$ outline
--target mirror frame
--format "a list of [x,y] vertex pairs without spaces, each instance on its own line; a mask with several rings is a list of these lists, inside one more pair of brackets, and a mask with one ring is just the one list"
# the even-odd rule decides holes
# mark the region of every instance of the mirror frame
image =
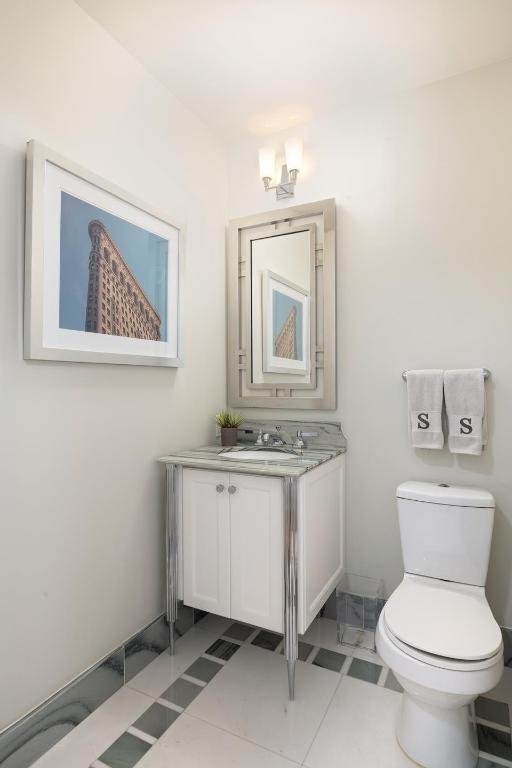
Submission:
[[[247,407],[322,410],[334,410],[336,406],[336,255],[335,232],[335,199],[320,201],[262,213],[233,220],[229,225],[228,256],[228,346],[227,357],[228,405],[232,407]],[[311,306],[317,310],[311,312],[311,337],[310,382],[252,383],[251,272],[250,241],[301,231],[310,231],[312,280]],[[317,373],[321,368],[323,372],[320,393]],[[318,312],[322,312],[322,323],[314,322]],[[320,327],[323,329],[323,338],[319,338]],[[316,279],[321,269],[322,280]]]

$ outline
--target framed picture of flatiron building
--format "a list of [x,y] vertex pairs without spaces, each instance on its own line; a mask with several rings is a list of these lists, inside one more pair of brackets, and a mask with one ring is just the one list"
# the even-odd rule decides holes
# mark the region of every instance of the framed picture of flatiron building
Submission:
[[27,190],[26,225],[24,357],[30,359],[165,366],[183,366],[183,229],[166,216],[102,179],[58,155],[35,141],[30,141],[27,152]]
[[263,326],[263,369],[265,373],[309,374],[310,367],[309,293],[306,289],[269,270],[262,272]]

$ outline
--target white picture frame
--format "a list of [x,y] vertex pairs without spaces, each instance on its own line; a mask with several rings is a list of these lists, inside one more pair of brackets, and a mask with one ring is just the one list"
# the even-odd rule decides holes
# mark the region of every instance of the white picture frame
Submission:
[[[269,373],[281,373],[302,375],[309,374],[310,368],[310,296],[308,291],[279,275],[269,270],[264,270],[262,274],[262,307],[263,329],[263,371]],[[287,322],[291,322],[293,313],[295,352],[290,352],[290,356],[278,354],[276,345],[279,338],[285,330],[283,321],[284,315],[278,318],[275,314],[278,310],[276,306],[278,301],[282,302],[285,315],[291,307]],[[295,319],[300,318],[300,323]]]
[[27,147],[26,198],[24,359],[177,367],[184,365],[183,283],[184,263],[184,229],[169,217],[107,181],[32,140]]

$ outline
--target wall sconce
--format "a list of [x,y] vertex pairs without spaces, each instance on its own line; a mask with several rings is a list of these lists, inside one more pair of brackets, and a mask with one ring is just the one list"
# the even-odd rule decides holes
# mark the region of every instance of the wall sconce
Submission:
[[294,196],[294,188],[297,181],[297,176],[302,166],[302,140],[295,138],[285,140],[285,154],[286,162],[282,165],[280,182],[272,186],[271,183],[275,173],[275,164],[276,152],[273,147],[264,147],[259,150],[259,160],[260,174],[266,191],[276,189],[276,199],[282,199]]

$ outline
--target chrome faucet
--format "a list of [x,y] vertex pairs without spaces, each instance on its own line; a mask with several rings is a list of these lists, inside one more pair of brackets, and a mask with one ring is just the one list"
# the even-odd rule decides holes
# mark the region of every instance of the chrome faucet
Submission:
[[285,441],[282,438],[278,433],[269,432],[265,432],[262,436],[262,441],[263,445],[268,446],[281,446],[286,445]]
[[266,445],[281,446],[289,445],[285,439],[284,439],[281,425],[277,424],[275,427],[276,432],[268,432],[263,435],[263,440]]
[[305,444],[302,431],[298,429],[296,434],[296,438],[292,446],[296,449],[300,449],[302,450],[305,446]]

